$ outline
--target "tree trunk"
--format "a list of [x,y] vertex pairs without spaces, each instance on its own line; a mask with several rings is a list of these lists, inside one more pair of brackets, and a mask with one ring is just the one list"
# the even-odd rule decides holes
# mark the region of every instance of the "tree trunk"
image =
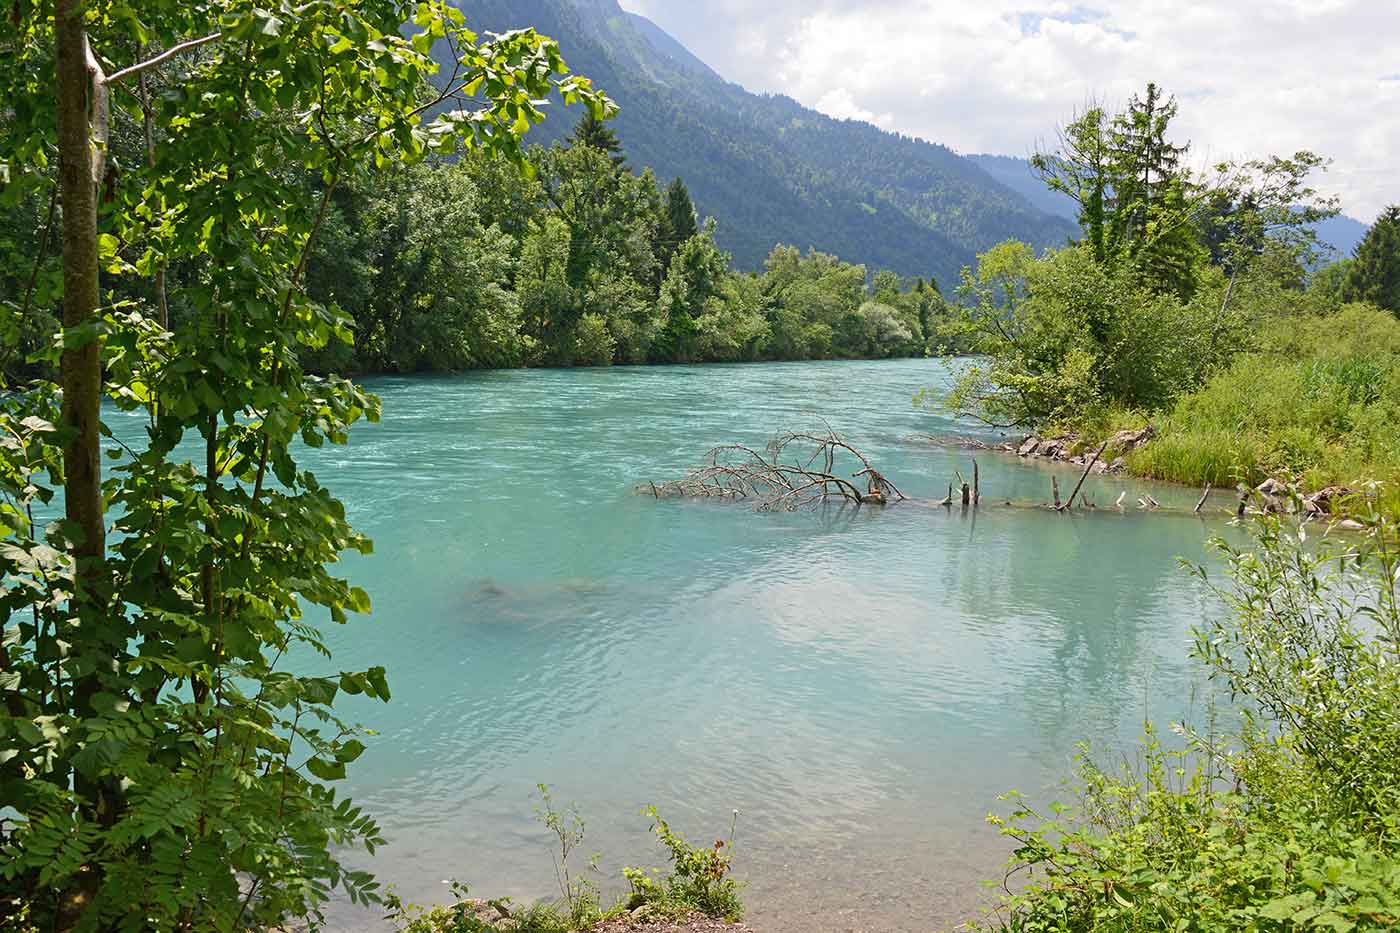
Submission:
[[[94,151],[89,109],[95,77],[90,67],[81,0],[59,0],[56,17],[57,89],[57,119],[63,227],[63,324],[67,331],[94,323],[100,305],[97,203],[98,158]],[[102,511],[99,424],[101,378],[98,341],[92,338],[81,346],[64,349],[61,359],[64,425],[75,431],[64,450],[66,518],[82,533],[75,553],[79,563],[79,593],[83,594],[83,583],[97,578],[90,570],[103,557],[105,532]]]
[[[59,0],[55,16],[58,150],[63,227],[63,325],[71,342],[75,328],[94,325],[100,305],[99,258],[97,223],[98,186],[104,162],[106,108],[104,78],[88,47],[81,0]],[[77,569],[72,609],[77,616],[85,653],[101,653],[105,640],[105,531],[101,485],[99,418],[101,383],[99,343],[94,332],[79,346],[65,346],[61,356],[62,422],[73,433],[64,446],[65,514],[78,539],[72,547]],[[110,826],[119,806],[119,790],[75,773],[74,786],[89,817]],[[89,673],[74,684],[73,711],[79,717],[93,716],[92,700],[101,687],[96,673]]]

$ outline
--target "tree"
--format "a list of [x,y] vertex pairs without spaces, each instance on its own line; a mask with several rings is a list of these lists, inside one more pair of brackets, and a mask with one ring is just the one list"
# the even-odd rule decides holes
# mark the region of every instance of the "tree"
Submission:
[[514,365],[521,359],[519,302],[509,283],[514,270],[515,241],[495,226],[482,226],[481,201],[470,160],[397,167],[376,174],[372,180],[355,186],[341,202],[343,209],[327,215],[308,269],[308,294],[351,312],[355,322],[353,364],[357,371],[386,372],[453,371],[471,368]]
[[[62,222],[63,324],[58,351],[61,387],[45,384],[0,400],[0,534],[0,602],[9,621],[0,650],[0,797],[13,812],[0,826],[0,895],[7,911],[47,929],[224,929],[278,927],[292,917],[312,917],[335,887],[357,902],[377,899],[371,875],[340,866],[336,847],[382,843],[376,824],[332,787],[364,749],[357,729],[334,716],[339,692],[390,697],[382,667],[309,678],[279,668],[296,644],[326,652],[318,632],[302,615],[313,607],[338,624],[369,608],[368,596],[329,570],[343,552],[371,546],[346,523],[344,506],[294,459],[297,444],[344,443],[351,423],[378,414],[378,401],[347,380],[306,375],[303,354],[350,337],[345,315],[306,296],[306,267],[338,187],[366,170],[467,146],[525,165],[518,137],[543,116],[533,102],[553,92],[606,114],[612,105],[582,78],[568,76],[556,43],[525,29],[478,44],[455,7],[432,1],[260,7],[224,0],[193,4],[132,3],[113,16],[75,0],[61,0],[54,9],[20,0],[0,41],[0,88],[7,110],[0,173],[21,190],[52,196],[54,157]],[[146,422],[145,448],[112,442],[121,463],[103,480],[102,396]],[[438,41],[454,50],[453,67],[440,93],[427,91]],[[66,519],[40,529],[33,507],[52,500],[61,477]],[[108,160],[112,139],[140,138],[146,159]],[[177,297],[192,313],[167,317],[168,300]]]
[[1348,301],[1367,301],[1400,317],[1400,205],[1391,205],[1384,210],[1358,246],[1343,287],[1343,298]]
[[661,340],[667,360],[690,361],[695,359],[695,337],[698,328],[697,321],[704,314],[710,301],[718,296],[731,260],[729,254],[722,252],[714,242],[715,223],[710,219],[701,232],[686,240],[674,256],[658,300],[658,313],[666,322]]
[[623,147],[615,131],[591,112],[587,112],[576,125],[570,137],[570,145],[589,147],[607,154],[615,168],[622,170],[626,168],[627,158],[622,154]]
[[1050,190],[1066,195],[1078,205],[1078,218],[1084,238],[1097,261],[1108,262],[1113,248],[1107,233],[1107,220],[1113,175],[1109,134],[1109,118],[1103,107],[1094,104],[1060,130],[1058,150],[1053,152],[1043,151],[1032,154],[1031,165]]
[[651,212],[654,192],[646,190],[651,175],[638,176],[614,170],[604,151],[592,147],[552,148],[535,152],[540,178],[550,205],[571,229],[572,241],[568,278],[572,288],[581,288],[590,271],[607,266],[621,267],[640,280],[652,278],[657,260],[651,250],[656,220]]
[[1211,337],[1210,350],[1215,351],[1227,320],[1240,277],[1261,264],[1284,270],[1290,286],[1301,289],[1306,279],[1306,270],[1316,265],[1320,257],[1315,225],[1339,212],[1337,198],[1321,196],[1308,182],[1309,176],[1327,164],[1319,155],[1302,150],[1289,158],[1274,157],[1246,162],[1234,169],[1229,178],[1211,193],[1205,203],[1201,237],[1212,258],[1230,276]]
[[1187,298],[1195,284],[1194,272],[1203,255],[1194,224],[1208,191],[1182,164],[1189,148],[1171,143],[1167,133],[1178,109],[1174,98],[1163,99],[1160,88],[1150,82],[1143,96],[1133,95],[1124,111],[1110,116],[1102,106],[1091,106],[1061,131],[1058,151],[1035,153],[1031,163],[1050,189],[1070,196],[1079,206],[1079,222],[1096,262],[1133,268],[1148,287]]
[[1086,416],[1104,401],[1142,410],[1154,410],[1199,380],[1207,360],[1202,352],[1214,320],[1195,313],[1193,305],[1143,287],[1131,269],[1098,263],[1087,243],[1035,256],[1027,245],[1010,240],[979,256],[976,273],[965,273],[958,334],[967,347],[985,358],[966,364],[947,402],[956,411],[1000,426],[1027,425],[1036,427]]
[[662,269],[669,270],[672,260],[680,246],[699,232],[698,216],[687,187],[682,179],[676,178],[666,190],[664,211],[658,227],[659,259]]

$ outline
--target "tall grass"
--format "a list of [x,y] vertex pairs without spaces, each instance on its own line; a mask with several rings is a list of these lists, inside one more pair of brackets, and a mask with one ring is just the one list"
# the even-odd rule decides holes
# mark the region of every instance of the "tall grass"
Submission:
[[1400,320],[1371,308],[1355,304],[1325,318],[1290,318],[1274,322],[1261,337],[1259,350],[1240,356],[1201,387],[1180,397],[1158,423],[1158,438],[1127,456],[1128,470],[1142,476],[1194,485],[1258,484],[1271,475],[1293,480],[1312,490],[1337,485],[1353,488],[1380,481],[1384,499],[1400,504],[1400,326]]

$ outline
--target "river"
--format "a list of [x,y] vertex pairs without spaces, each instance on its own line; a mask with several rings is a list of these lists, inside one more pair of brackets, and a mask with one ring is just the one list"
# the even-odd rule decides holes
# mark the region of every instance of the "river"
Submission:
[[[716,443],[761,444],[777,430],[831,422],[913,497],[942,498],[955,469],[970,470],[971,453],[908,440],[910,434],[973,431],[910,403],[915,391],[948,383],[948,365],[934,360],[480,373],[461,377],[370,380],[385,405],[382,424],[356,427],[349,447],[310,452],[308,461],[378,547],[344,568],[374,599],[374,616],[328,632],[338,668],[385,664],[395,696],[391,705],[351,704],[347,713],[377,730],[346,789],[379,819],[391,844],[366,863],[410,901],[446,900],[446,879],[461,879],[479,894],[533,900],[555,890],[549,835],[534,819],[535,784],[551,784],[557,803],[575,802],[588,823],[584,854],[598,851],[610,877],[620,864],[663,865],[639,810],[654,803],[676,828],[702,843],[726,833],[737,808],[736,872],[749,883],[750,918],[761,930],[928,930],[949,927],[985,900],[979,880],[995,876],[1009,849],[983,821],[1011,787],[1045,798],[1071,771],[1075,743],[1089,739],[1106,749],[1130,748],[1146,716],[1164,722],[1200,710],[1198,673],[1187,657],[1190,632],[1209,604],[1176,558],[1203,559],[1209,528],[1194,518],[1109,512],[1071,515],[994,506],[1007,498],[1048,497],[1051,467],[980,454],[986,508],[974,515],[910,505],[842,513],[760,514],[739,505],[657,500],[632,493],[635,483],[677,477]],[[1102,506],[1135,483],[1094,477],[1087,493]],[[372,917],[337,906],[333,926],[363,929]],[[1153,489],[1165,504],[1195,504],[1190,490]]]

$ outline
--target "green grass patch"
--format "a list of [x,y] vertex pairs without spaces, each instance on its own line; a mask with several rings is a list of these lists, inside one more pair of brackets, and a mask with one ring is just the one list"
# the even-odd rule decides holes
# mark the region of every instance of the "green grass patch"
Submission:
[[1087,413],[1076,424],[1086,448],[1119,431],[1153,421],[1159,430],[1156,439],[1125,457],[1131,474],[1195,486],[1229,487],[1242,482],[1254,486],[1271,476],[1295,481],[1311,491],[1334,485],[1360,489],[1378,482],[1380,499],[1389,506],[1400,505],[1400,322],[1391,315],[1355,304],[1331,316],[1278,319],[1261,337],[1259,350],[1239,356],[1199,388],[1180,397],[1167,412],[1154,416],[1112,407]]

